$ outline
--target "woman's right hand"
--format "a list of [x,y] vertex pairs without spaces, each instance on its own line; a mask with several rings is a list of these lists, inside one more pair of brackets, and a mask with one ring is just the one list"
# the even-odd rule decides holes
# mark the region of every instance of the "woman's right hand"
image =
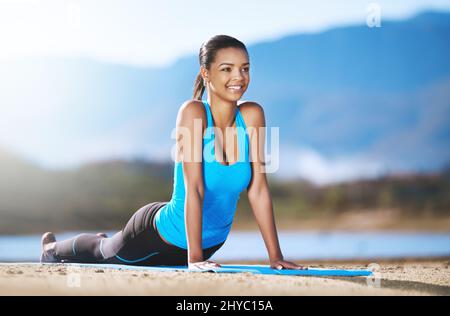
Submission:
[[199,262],[192,262],[194,263],[189,262],[188,265],[189,270],[200,271],[207,270],[216,269],[221,267],[221,265],[212,261],[203,261]]

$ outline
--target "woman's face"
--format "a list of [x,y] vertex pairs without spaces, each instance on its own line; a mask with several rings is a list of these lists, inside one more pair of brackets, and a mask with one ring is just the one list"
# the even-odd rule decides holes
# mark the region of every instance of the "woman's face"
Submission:
[[210,90],[224,100],[233,101],[238,101],[247,89],[250,81],[249,70],[250,66],[248,56],[244,50],[237,48],[223,48],[218,51],[215,57],[215,61],[210,64],[210,69],[204,72],[204,79],[206,76]]

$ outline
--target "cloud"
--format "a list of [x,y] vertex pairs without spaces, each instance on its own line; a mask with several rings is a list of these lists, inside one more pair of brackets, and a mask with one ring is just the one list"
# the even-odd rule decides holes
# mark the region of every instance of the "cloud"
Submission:
[[322,185],[339,182],[363,178],[374,178],[385,172],[385,167],[383,162],[374,160],[357,155],[332,158],[322,155],[313,149],[308,147],[301,147],[297,148],[287,147],[283,147],[280,151],[280,168],[276,175],[283,178],[303,178],[312,182],[317,185]]

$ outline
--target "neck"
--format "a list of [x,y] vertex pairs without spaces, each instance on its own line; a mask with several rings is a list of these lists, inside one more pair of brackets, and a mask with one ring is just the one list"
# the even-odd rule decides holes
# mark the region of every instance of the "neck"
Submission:
[[224,128],[232,126],[235,119],[235,115],[237,107],[237,101],[229,101],[222,99],[217,96],[208,93],[207,100],[211,108],[211,111],[214,118],[214,122],[216,126],[220,128]]

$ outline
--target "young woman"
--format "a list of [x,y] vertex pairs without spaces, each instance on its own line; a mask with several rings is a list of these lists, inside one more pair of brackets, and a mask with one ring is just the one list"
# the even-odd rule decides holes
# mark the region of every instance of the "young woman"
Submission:
[[[253,102],[237,103],[247,89],[250,81],[249,70],[249,56],[245,45],[234,37],[218,35],[211,38],[201,46],[199,54],[200,71],[195,82],[193,99],[184,103],[179,110],[176,124],[177,150],[174,171],[174,189],[170,202],[154,202],[144,206],[135,213],[121,231],[109,238],[104,234],[81,234],[71,239],[57,242],[53,233],[45,233],[42,238],[41,262],[75,262],[114,263],[140,265],[188,265],[190,269],[208,269],[220,267],[217,263],[208,260],[224,243],[231,228],[237,203],[241,192],[247,188],[248,198],[268,251],[271,267],[278,269],[305,269],[303,266],[284,260],[279,244],[274,218],[272,202],[265,173],[264,157],[260,157],[264,147],[264,135],[259,131],[265,128],[264,108]],[[205,89],[208,97],[202,100]]]

